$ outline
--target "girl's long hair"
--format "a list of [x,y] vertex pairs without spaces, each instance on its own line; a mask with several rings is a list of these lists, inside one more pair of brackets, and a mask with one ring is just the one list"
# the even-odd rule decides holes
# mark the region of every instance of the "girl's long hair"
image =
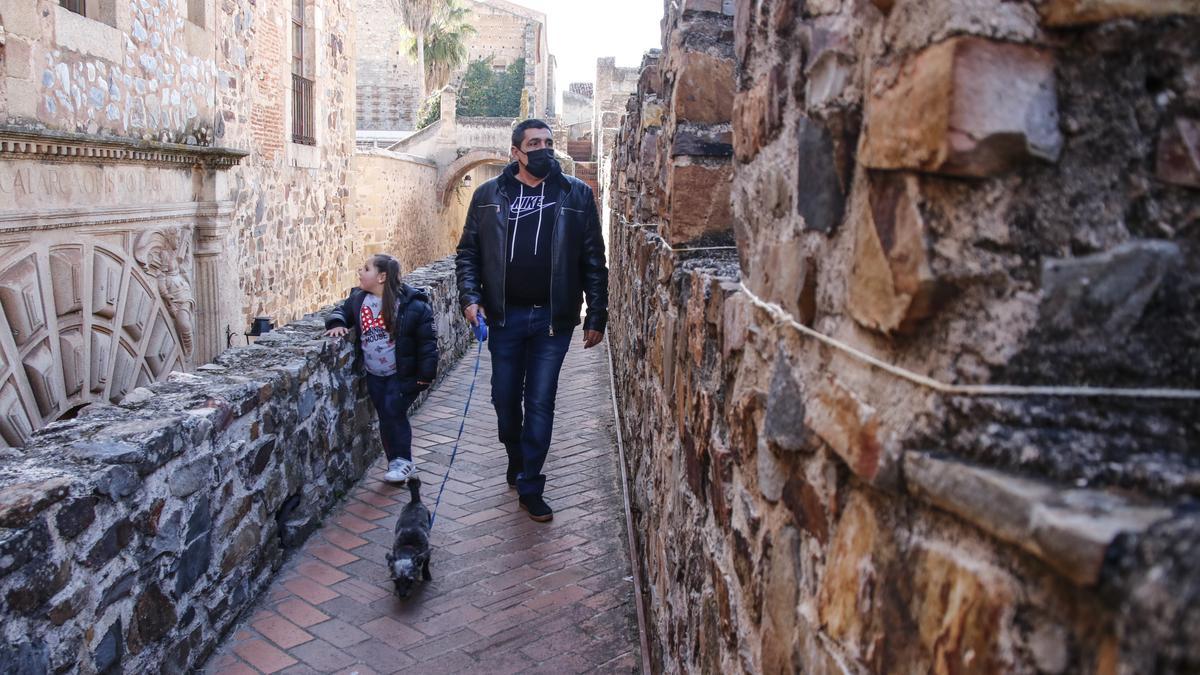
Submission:
[[382,298],[382,316],[386,329],[390,335],[395,335],[397,329],[396,325],[397,321],[396,312],[398,300],[401,292],[401,267],[398,260],[388,254],[376,254],[372,260],[378,272],[386,273],[386,280],[384,286]]

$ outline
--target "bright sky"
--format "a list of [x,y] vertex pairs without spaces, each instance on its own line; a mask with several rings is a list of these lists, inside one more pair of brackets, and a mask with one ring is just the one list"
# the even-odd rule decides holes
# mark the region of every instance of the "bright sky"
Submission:
[[664,8],[663,0],[509,0],[516,3],[545,13],[547,17],[550,52],[557,58],[556,84],[560,93],[572,82],[594,82],[597,57],[615,56],[617,65],[625,67],[639,65],[645,50],[661,47],[661,20]]

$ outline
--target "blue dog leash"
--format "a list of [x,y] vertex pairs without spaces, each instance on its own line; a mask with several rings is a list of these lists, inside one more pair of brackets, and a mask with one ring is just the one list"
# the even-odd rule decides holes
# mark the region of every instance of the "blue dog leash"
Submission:
[[441,499],[459,448],[460,441],[465,428],[465,424],[476,384],[481,361],[483,343],[488,339],[488,328],[483,315],[479,313],[474,330],[478,345],[473,377],[457,437],[455,441],[451,457],[437,496],[430,520],[430,528],[432,528]]

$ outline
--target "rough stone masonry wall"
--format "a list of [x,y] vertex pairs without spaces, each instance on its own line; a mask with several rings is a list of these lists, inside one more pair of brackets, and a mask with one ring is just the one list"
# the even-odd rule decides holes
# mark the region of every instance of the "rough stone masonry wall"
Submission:
[[[659,240],[662,204],[684,197],[669,190],[670,147],[643,111],[675,76],[675,94],[704,99],[728,83],[693,82],[701,90],[680,92],[678,71],[645,72],[618,139],[609,204],[634,226],[613,219],[612,345],[648,581],[655,660],[668,672],[858,672],[1178,673],[1200,670],[1200,517],[1200,407],[1192,400],[943,395],[875,369],[782,323],[750,301],[739,282],[804,325],[916,373],[955,383],[1183,388],[1200,383],[1200,166],[1196,131],[1200,113],[1200,26],[1197,2],[949,0],[695,1],[668,8],[665,30],[731,36],[734,67],[732,229],[738,252],[668,252]],[[681,60],[669,41],[660,65]]]
[[362,257],[380,253],[388,253],[399,258],[403,270],[410,270],[454,253],[463,223],[444,212],[433,190],[438,178],[438,170],[435,164],[426,160],[384,151],[369,151],[356,154],[353,160],[354,177],[352,196],[356,227],[363,248]]
[[246,149],[251,153],[232,173],[229,199],[235,199],[234,227],[240,258],[239,283],[246,322],[253,316],[269,315],[280,325],[335,301],[356,280],[353,271],[361,258],[360,239],[355,234],[349,199],[355,125],[355,4],[349,0],[305,0],[306,13],[310,26],[306,72],[313,81],[315,146],[292,141],[290,33],[292,2],[282,0],[217,2],[217,144]]
[[[194,374],[179,373],[134,394],[120,406],[94,404],[75,419],[57,422],[38,432],[24,452],[8,451],[0,459],[0,669],[4,673],[188,672],[202,664],[221,636],[266,587],[275,571],[380,454],[369,399],[351,371],[352,346],[321,339],[323,315],[312,315],[262,337],[256,345],[229,350]],[[467,347],[469,336],[459,317],[452,260],[444,260],[408,275],[407,282],[433,288],[441,352],[440,372],[444,374]]]
[[235,200],[234,226],[241,297],[220,298],[242,308],[243,316],[271,315],[279,324],[328,304],[353,278],[347,262],[359,256],[347,213],[348,173],[354,146],[353,4],[346,0],[307,0],[304,4],[309,28],[306,73],[314,82],[315,147],[291,142],[291,0],[198,0],[201,17],[190,17],[187,0],[118,0],[88,3],[101,9],[84,18],[48,0],[5,3],[0,19],[5,35],[0,66],[6,100],[0,122],[22,127],[235,148],[252,153],[222,179],[220,194],[197,195],[196,200]]

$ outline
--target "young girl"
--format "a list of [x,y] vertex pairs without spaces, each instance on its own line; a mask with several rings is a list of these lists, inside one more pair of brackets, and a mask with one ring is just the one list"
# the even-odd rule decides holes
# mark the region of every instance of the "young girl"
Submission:
[[365,366],[367,388],[378,417],[383,446],[388,460],[388,469],[383,479],[390,482],[404,482],[414,471],[411,452],[412,431],[407,415],[408,409],[419,393],[430,386],[436,376],[438,360],[437,336],[428,294],[401,282],[400,262],[388,255],[378,254],[368,259],[358,273],[360,284],[340,307],[333,310],[326,321],[326,336],[341,337],[356,329],[360,332],[355,348],[356,363]]

